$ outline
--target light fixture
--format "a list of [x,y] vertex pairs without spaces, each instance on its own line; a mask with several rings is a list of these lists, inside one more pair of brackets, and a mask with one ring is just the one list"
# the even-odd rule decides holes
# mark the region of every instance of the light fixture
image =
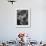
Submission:
[[14,0],[8,0],[8,2],[11,2],[12,4],[17,1]]

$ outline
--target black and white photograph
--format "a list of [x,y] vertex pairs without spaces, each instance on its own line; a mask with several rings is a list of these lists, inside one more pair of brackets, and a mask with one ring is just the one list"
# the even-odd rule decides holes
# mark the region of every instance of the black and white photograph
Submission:
[[15,15],[17,15],[16,19],[16,23],[17,27],[28,27],[30,23],[30,10],[28,9],[18,9],[16,10],[17,14]]
[[17,10],[17,25],[28,25],[28,10]]

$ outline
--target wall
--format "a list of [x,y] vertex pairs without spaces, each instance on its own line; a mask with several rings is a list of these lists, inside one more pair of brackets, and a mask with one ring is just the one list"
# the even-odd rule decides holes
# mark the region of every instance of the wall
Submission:
[[[45,22],[46,18],[46,14],[45,11],[46,13],[45,4],[45,0],[44,1],[42,0],[17,0],[16,4],[15,2],[13,6],[11,3],[7,2],[7,0],[0,0],[0,40],[12,40],[10,39],[15,40],[16,39],[18,32],[24,31],[25,32],[30,34],[32,39],[35,40],[39,41],[42,40],[46,40],[46,36],[45,38],[46,32],[46,20]],[[31,8],[31,27],[29,28],[16,28],[16,9],[18,8]]]

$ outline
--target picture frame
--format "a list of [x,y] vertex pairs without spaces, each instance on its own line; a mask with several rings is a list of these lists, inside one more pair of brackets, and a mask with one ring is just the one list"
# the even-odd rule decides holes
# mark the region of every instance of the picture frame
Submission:
[[31,27],[31,9],[29,8],[17,8],[16,11],[16,27],[19,28],[27,28]]

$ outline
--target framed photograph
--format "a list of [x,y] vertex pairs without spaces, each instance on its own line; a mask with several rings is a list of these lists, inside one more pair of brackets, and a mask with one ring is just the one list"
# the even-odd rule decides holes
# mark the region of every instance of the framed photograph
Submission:
[[30,9],[26,8],[19,8],[21,9],[16,9],[16,27],[22,28],[26,27],[30,27],[31,25],[31,14]]

